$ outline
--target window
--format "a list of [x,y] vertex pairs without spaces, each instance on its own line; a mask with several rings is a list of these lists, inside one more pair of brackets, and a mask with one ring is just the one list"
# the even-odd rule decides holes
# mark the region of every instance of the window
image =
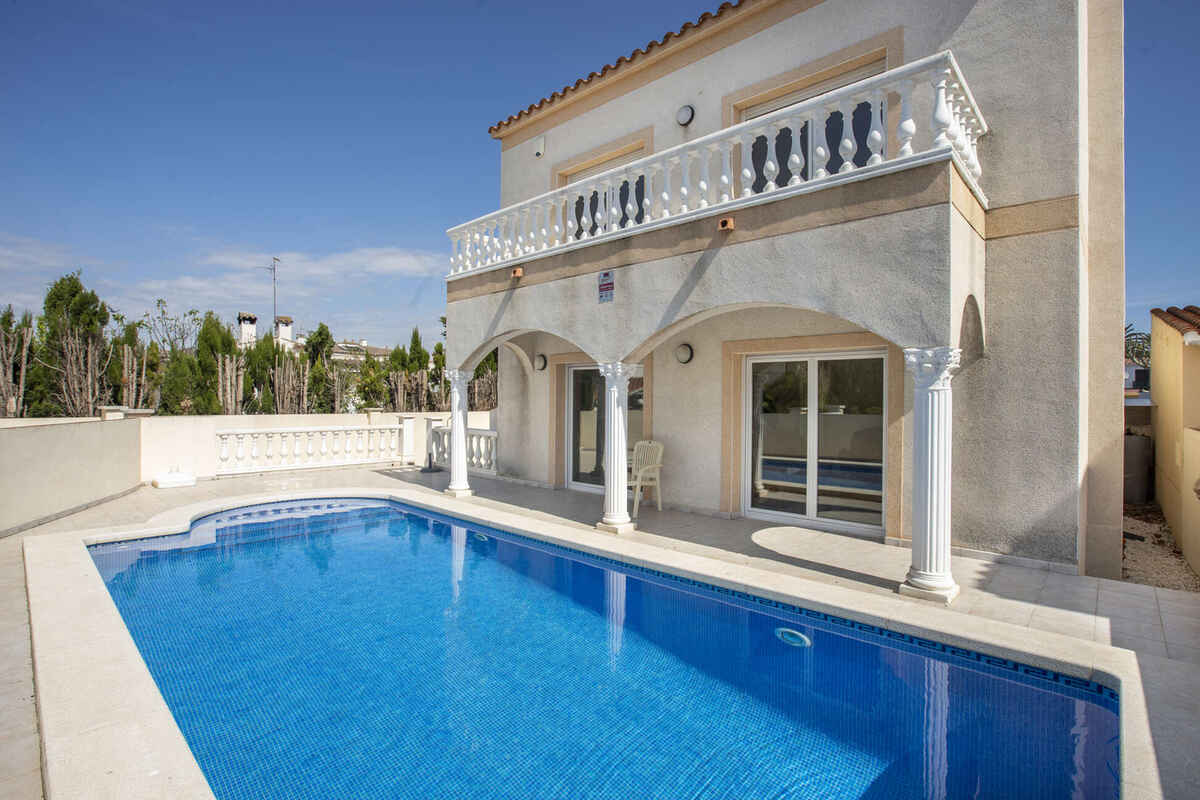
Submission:
[[606,171],[632,162],[646,155],[644,148],[640,147],[588,166],[584,166],[574,171],[562,172],[563,177],[562,181],[564,185],[568,184],[594,176]]
[[[848,71],[831,78],[741,108],[741,119],[747,121],[883,72],[887,63],[881,58],[866,65]],[[871,126],[871,108],[869,103],[863,102],[855,110],[851,119],[858,147],[854,160],[856,166],[863,167],[870,155],[865,142]],[[826,168],[829,172],[836,172],[844,162],[836,147],[842,131],[841,112],[836,112],[827,118],[824,134],[829,146],[830,158]],[[784,127],[775,138],[776,163],[780,167],[776,181],[777,185],[784,185],[793,178],[785,158],[779,158],[778,154],[792,152],[794,131]],[[768,154],[767,136],[758,136],[752,148],[752,161],[756,177],[753,186],[755,192],[762,192],[767,182],[762,170]],[[809,122],[799,130],[798,150],[805,155],[805,164],[801,171],[801,178],[808,181],[810,174]]]
[[[653,149],[653,127],[648,127],[556,165],[553,169],[553,186],[560,187],[595,176],[608,170],[617,168],[649,155]],[[601,198],[596,191],[585,201],[581,196],[576,202],[575,208],[568,211],[575,223],[573,237],[578,238],[596,231],[595,215],[601,204]],[[635,221],[640,222],[643,216],[641,206],[644,199],[644,180],[640,176],[632,189],[633,193],[632,201],[636,208]],[[617,203],[623,212],[619,221],[622,226],[629,220],[625,208],[631,201],[630,195],[631,187],[623,181],[618,191]]]
[[787,91],[777,96],[748,105],[741,106],[741,121],[748,121],[785,107],[884,72],[886,67],[885,59],[881,58],[866,65],[848,71],[831,78],[791,91]]

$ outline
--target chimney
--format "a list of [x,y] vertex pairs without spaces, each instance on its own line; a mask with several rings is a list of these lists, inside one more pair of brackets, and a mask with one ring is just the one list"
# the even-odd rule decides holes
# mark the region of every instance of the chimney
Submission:
[[281,315],[276,317],[275,322],[275,333],[276,341],[280,343],[285,348],[290,350],[294,344],[292,329],[293,327],[293,319],[288,316]]
[[257,333],[256,328],[257,317],[253,314],[246,312],[239,312],[237,316],[237,320],[239,324],[239,346],[244,349],[252,348],[256,342]]

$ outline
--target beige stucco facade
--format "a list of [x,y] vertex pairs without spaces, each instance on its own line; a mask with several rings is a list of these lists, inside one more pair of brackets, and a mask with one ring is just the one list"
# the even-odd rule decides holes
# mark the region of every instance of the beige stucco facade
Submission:
[[1151,398],[1154,404],[1151,411],[1155,454],[1155,496],[1176,539],[1192,567],[1200,569],[1200,500],[1195,491],[1200,484],[1200,343],[1187,344],[1184,332],[1164,321],[1165,314],[1156,309],[1151,318]]
[[[737,210],[732,233],[717,233],[714,219],[698,219],[529,261],[517,281],[505,269],[455,276],[448,282],[448,353],[451,364],[469,366],[500,343],[500,471],[514,477],[562,485],[562,360],[645,363],[653,405],[644,426],[668,446],[663,495],[667,505],[715,514],[740,514],[739,393],[729,385],[730,357],[748,340],[764,352],[840,347],[838,336],[869,336],[889,355],[886,512],[882,535],[898,541],[908,538],[912,459],[911,380],[901,369],[900,347],[961,348],[963,365],[954,378],[952,539],[962,548],[1070,564],[1095,575],[1120,575],[1122,403],[1119,355],[1124,299],[1122,134],[1122,6],[1119,1],[971,0],[848,3],[760,0],[677,39],[493,130],[501,145],[501,206],[521,201],[559,184],[562,165],[595,160],[609,142],[660,151],[729,126],[750,99],[770,96],[773,81],[790,88],[837,73],[838,65],[883,60],[888,68],[951,49],[991,129],[978,142],[983,202],[953,161],[944,160]],[[614,302],[597,304],[597,276],[606,269],[614,275]],[[679,366],[672,353],[681,342],[693,345],[695,360]],[[686,103],[696,110],[690,126],[677,125],[674,111]],[[544,372],[529,366],[548,355]]]

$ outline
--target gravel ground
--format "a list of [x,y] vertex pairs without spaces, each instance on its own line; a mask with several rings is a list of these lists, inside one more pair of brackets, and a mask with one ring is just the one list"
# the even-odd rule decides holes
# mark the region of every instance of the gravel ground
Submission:
[[1200,592],[1200,578],[1183,557],[1157,504],[1142,506],[1125,505],[1124,529],[1126,533],[1143,536],[1146,541],[1139,541],[1126,537],[1124,541],[1123,576],[1127,581],[1165,588]]

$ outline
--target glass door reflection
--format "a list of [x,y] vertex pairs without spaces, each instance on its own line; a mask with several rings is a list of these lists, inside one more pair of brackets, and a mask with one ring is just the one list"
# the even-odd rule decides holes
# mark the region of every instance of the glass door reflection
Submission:
[[[568,367],[567,394],[567,484],[573,488],[593,491],[604,486],[604,457],[606,413],[606,382],[597,368],[585,366]],[[631,457],[634,445],[643,436],[644,380],[640,375],[629,379],[628,386],[626,424],[627,457]]]
[[817,517],[882,526],[884,419],[883,359],[877,358],[842,358],[817,361],[819,403],[817,475]]
[[604,379],[597,368],[573,367],[570,371],[569,392],[569,424],[570,428],[569,453],[569,483],[602,487],[604,483]]
[[808,403],[808,364],[804,361],[753,363],[751,370],[752,397],[751,440],[751,462],[753,473],[751,496],[751,507],[802,515],[807,513]]

